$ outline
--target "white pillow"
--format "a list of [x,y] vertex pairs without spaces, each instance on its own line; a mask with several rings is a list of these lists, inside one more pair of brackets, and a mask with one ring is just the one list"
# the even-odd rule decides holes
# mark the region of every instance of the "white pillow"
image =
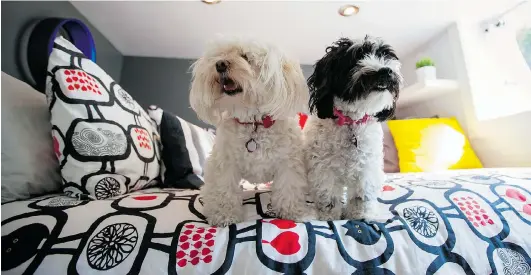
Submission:
[[154,185],[159,175],[160,161],[158,146],[154,141],[157,134],[156,125],[139,105],[127,92],[96,64],[82,54],[77,48],[64,38],[60,37],[55,40],[54,47],[49,59],[46,89],[51,112],[52,136],[57,145],[61,174],[65,182],[64,191],[67,195],[84,198],[105,199]]
[[25,199],[47,193],[61,191],[61,181],[58,162],[54,153],[52,139],[50,132],[51,128],[49,111],[45,96],[28,85],[2,72],[1,81],[1,164],[1,199],[2,203],[19,199]]

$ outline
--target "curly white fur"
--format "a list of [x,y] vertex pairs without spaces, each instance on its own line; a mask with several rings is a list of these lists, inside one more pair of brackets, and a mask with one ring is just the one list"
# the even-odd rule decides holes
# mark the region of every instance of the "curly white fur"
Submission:
[[[385,179],[385,175],[383,171],[383,132],[380,124],[375,118],[364,124],[339,126],[334,119],[320,119],[312,115],[308,120],[304,129],[305,135],[305,150],[308,167],[308,178],[320,220],[338,220],[343,215],[345,219],[375,219],[377,208],[377,199],[381,192],[381,187]],[[393,104],[393,96],[389,93],[372,93],[365,99],[350,103],[343,102],[336,99],[334,105],[346,115],[355,120],[360,119],[365,115],[377,112]],[[342,199],[345,186],[347,190],[347,208],[342,212]]]
[[[193,66],[193,79],[190,94],[191,105],[201,119],[217,126],[217,133],[214,148],[205,165],[205,184],[201,191],[204,203],[204,213],[209,223],[218,226],[225,226],[243,221],[242,198],[238,184],[242,178],[252,182],[265,182],[272,181],[272,205],[278,216],[285,219],[300,220],[306,216],[305,196],[307,185],[302,145],[302,133],[298,125],[297,113],[305,111],[308,100],[308,89],[299,64],[274,47],[254,41],[232,40],[222,40],[214,44]],[[242,92],[234,95],[225,94],[220,84],[220,75],[216,72],[215,63],[221,60],[227,61],[229,65],[228,76],[241,88]],[[277,121],[269,129],[259,125],[254,132],[254,125],[243,125],[236,122],[235,118],[242,122],[251,122],[261,119],[264,115],[269,115]],[[259,146],[255,152],[248,152],[245,145],[252,137]]]

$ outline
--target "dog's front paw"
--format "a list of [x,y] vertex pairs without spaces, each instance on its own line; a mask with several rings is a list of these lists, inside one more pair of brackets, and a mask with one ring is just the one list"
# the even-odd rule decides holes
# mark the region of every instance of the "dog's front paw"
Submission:
[[347,209],[342,215],[342,219],[349,220],[358,220],[365,219],[366,215],[366,213],[365,212],[361,210]]
[[324,221],[329,221],[340,220],[341,218],[342,211],[341,204],[338,205],[338,204],[333,201],[329,202],[322,202],[318,201],[317,203],[316,201],[317,215],[319,220]]
[[307,222],[315,219],[314,215],[311,215],[310,213],[295,211],[294,212],[286,211],[279,210],[278,212],[277,210],[277,217],[278,217],[285,220],[291,220],[297,222]]
[[336,209],[333,209],[329,211],[317,211],[318,220],[323,221],[331,221],[340,220],[341,218],[341,209],[338,210],[340,211],[333,211]]
[[241,222],[244,220],[238,217],[223,217],[219,216],[217,217],[208,218],[207,220],[209,224],[209,225],[213,226],[222,227],[226,227],[232,224],[236,224]]
[[[203,212],[209,224],[213,226],[224,227],[229,225],[238,223],[243,221],[243,210],[239,205],[238,207],[229,204],[206,204]],[[234,206],[230,208],[229,206]]]
[[304,203],[281,203],[277,205],[273,204],[273,209],[275,212],[277,217],[287,220],[292,220],[298,222],[305,222],[314,219],[314,216],[305,205]]
[[209,225],[213,226],[222,227],[226,227],[232,224],[236,224],[242,222],[243,220],[242,216],[236,215],[225,215],[217,214],[219,215],[208,216],[207,219]]
[[350,201],[348,206],[343,214],[343,219],[350,220],[360,220],[362,219],[366,221],[377,221],[379,212],[378,209],[378,203],[375,201],[363,201],[360,199],[355,199]]

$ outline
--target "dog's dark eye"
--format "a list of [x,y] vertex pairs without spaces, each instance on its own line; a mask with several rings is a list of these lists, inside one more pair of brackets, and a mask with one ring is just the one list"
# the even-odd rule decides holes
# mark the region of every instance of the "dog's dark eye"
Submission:
[[376,56],[379,57],[384,57],[394,59],[398,59],[395,54],[393,50],[388,47],[382,47],[376,51]]
[[249,60],[246,54],[241,54],[241,57],[247,61],[248,63],[249,61]]

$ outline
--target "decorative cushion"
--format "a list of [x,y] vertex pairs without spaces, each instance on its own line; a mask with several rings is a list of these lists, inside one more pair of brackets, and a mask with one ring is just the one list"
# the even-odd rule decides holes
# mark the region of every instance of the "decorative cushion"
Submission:
[[399,164],[398,155],[397,149],[392,135],[386,122],[385,122],[381,124],[382,126],[383,134],[384,156],[384,172],[389,173],[396,173],[400,172]]
[[46,92],[51,113],[52,132],[55,154],[59,160],[64,186],[64,192],[71,196],[104,199],[134,191],[155,184],[160,171],[158,145],[153,141],[158,135],[155,124],[137,102],[97,65],[85,56],[66,39],[60,37],[55,40],[54,47],[49,60]]
[[161,142],[163,166],[161,175],[163,180],[164,186],[178,188],[199,188],[203,183],[203,167],[205,162],[213,147],[215,135],[210,130],[206,130],[188,122],[181,118],[163,110],[155,106],[150,106],[148,112],[151,118],[157,123],[161,137]]
[[28,85],[2,72],[1,81],[2,96],[1,105],[2,140],[1,145],[1,202],[4,203],[19,199],[27,199],[31,197],[53,192],[61,192],[61,180],[58,161],[55,157],[50,132],[51,126],[49,118],[50,116],[45,96]]
[[466,136],[455,118],[426,118],[422,119],[392,120],[387,122],[395,142],[398,152],[400,172],[411,172],[434,171],[454,169],[482,168],[482,164],[474,152]]
[[[382,123],[383,134],[384,156],[384,171],[387,173],[396,173],[400,172],[398,153],[393,137],[386,122]],[[402,119],[412,119],[423,118],[417,116],[411,116]],[[440,118],[436,115],[430,118]]]

